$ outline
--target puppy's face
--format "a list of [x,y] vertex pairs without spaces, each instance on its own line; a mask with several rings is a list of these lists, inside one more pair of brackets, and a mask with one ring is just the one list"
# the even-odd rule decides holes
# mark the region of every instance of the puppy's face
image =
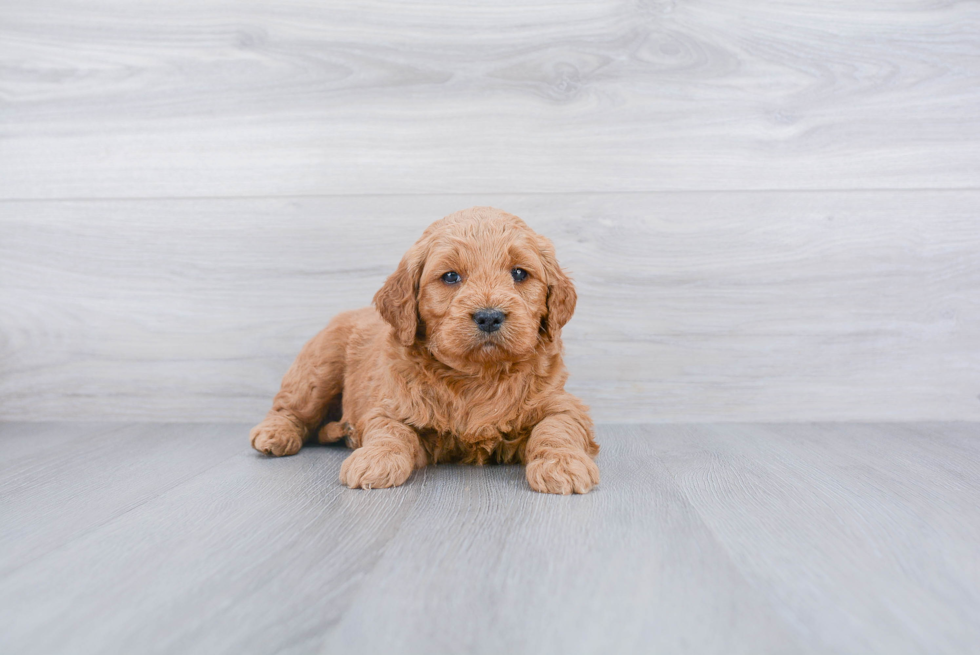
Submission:
[[489,208],[475,208],[450,215],[429,227],[376,296],[375,302],[383,317],[395,328],[397,338],[406,346],[421,340],[434,356],[448,366],[463,371],[503,362],[531,359],[540,344],[552,341],[574,310],[575,294],[572,284],[558,266],[550,242],[530,230],[518,217]]
[[546,303],[548,291],[544,268],[529,235],[522,231],[502,230],[503,225],[473,224],[467,234],[445,234],[433,240],[421,273],[418,297],[418,311],[426,329],[426,342],[429,349],[439,360],[455,368],[465,368],[468,362],[489,363],[502,360],[520,360],[528,358],[535,350],[542,319],[547,312]]

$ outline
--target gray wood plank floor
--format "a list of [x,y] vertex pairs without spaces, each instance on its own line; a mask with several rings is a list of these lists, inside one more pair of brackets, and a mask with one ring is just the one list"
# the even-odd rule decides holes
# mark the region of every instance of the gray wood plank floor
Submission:
[[7,653],[340,653],[373,652],[412,653],[975,653],[980,642],[980,431],[978,423],[810,424],[694,424],[600,427],[602,485],[586,497],[551,497],[530,492],[519,467],[433,467],[417,473],[400,489],[367,492],[346,490],[336,480],[345,449],[313,446],[290,458],[268,459],[248,450],[243,424],[48,424],[0,423],[0,606],[0,651]]

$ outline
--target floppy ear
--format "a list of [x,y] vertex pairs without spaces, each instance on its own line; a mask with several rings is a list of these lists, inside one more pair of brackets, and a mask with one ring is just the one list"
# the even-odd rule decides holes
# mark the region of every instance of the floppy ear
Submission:
[[395,272],[390,275],[383,286],[374,296],[374,304],[384,320],[394,328],[397,340],[403,345],[409,346],[414,343],[419,325],[418,308],[418,295],[421,272],[425,257],[424,248],[417,242],[403,257]]
[[539,235],[538,242],[540,258],[544,266],[548,289],[546,313],[542,320],[542,326],[549,340],[553,340],[559,333],[561,329],[571,318],[574,312],[577,298],[576,292],[571,280],[560,267],[555,256],[554,248],[549,240]]

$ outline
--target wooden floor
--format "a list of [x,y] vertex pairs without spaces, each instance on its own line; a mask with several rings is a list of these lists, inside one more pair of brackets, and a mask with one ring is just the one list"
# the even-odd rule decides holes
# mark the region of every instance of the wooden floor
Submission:
[[602,485],[588,496],[556,497],[531,493],[519,467],[436,467],[417,473],[398,490],[350,491],[337,482],[343,447],[309,447],[293,458],[267,459],[247,447],[247,424],[6,423],[0,429],[4,455],[0,468],[0,653],[685,653],[976,653],[980,635],[980,423],[840,424],[715,424],[600,427]]

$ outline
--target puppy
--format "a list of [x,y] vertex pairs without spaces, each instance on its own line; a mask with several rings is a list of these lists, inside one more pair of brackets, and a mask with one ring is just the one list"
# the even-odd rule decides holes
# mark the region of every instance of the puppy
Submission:
[[519,217],[488,207],[477,207],[449,215],[428,227],[374,297],[374,307],[339,314],[303,348],[288,372],[266,418],[250,432],[252,447],[273,456],[293,455],[315,434],[322,443],[345,439],[353,450],[341,467],[340,481],[352,488],[372,489],[402,485],[414,469],[441,462],[480,464],[490,461],[525,464],[528,483],[536,491],[561,494],[586,493],[599,482],[592,422],[582,401],[564,390],[567,372],[562,359],[561,328],[572,316],[576,302],[575,288],[557,263],[551,242],[531,230]]

